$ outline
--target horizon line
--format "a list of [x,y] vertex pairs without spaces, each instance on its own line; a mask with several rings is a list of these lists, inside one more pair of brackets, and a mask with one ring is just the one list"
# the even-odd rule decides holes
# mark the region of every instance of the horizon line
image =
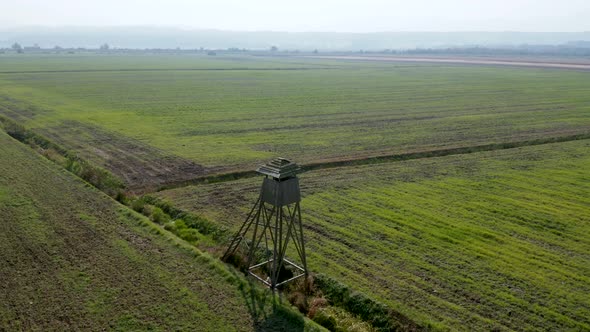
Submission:
[[529,33],[533,34],[554,33],[590,33],[590,30],[566,31],[543,31],[537,30],[533,31],[508,29],[504,30],[477,30],[473,29],[467,30],[396,30],[382,30],[358,32],[359,31],[339,31],[319,30],[299,31],[290,30],[256,29],[249,30],[227,29],[199,27],[193,27],[178,25],[139,24],[138,24],[132,25],[40,25],[24,25],[0,26],[0,30],[38,29],[114,29],[129,28],[127,29],[140,28],[167,29],[188,32],[213,32],[248,33],[294,33],[298,34],[317,33],[348,34],[357,34],[361,35],[366,34],[403,33]]

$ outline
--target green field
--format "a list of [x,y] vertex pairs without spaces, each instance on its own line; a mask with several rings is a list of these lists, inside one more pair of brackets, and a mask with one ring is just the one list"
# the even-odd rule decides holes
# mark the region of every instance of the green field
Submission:
[[[312,171],[301,176],[303,199],[302,204],[310,265],[313,271],[324,273],[374,297],[422,324],[452,330],[590,330],[590,172],[590,140],[571,142],[454,156]],[[158,196],[234,230],[240,225],[258,193],[261,178],[252,178],[235,181],[189,187],[161,192]]]
[[[171,203],[167,206],[193,212],[193,220],[236,231],[258,194],[261,178],[243,178],[244,172],[278,155],[315,168],[301,176],[304,218],[310,267],[395,310],[393,317],[407,317],[411,326],[447,330],[590,331],[590,86],[589,72],[555,69],[325,60],[296,57],[168,54],[88,54],[20,55],[0,54],[0,122],[10,134],[93,184],[93,176],[115,183],[108,170],[128,186],[121,195],[119,187],[97,186],[128,205],[147,203],[147,209],[135,209],[153,218],[157,211],[166,222],[154,224],[41,157],[0,131],[0,251],[8,258],[0,260],[0,300],[0,329],[53,330],[73,329],[170,330],[195,327],[205,330],[231,330],[304,329],[304,319],[284,308],[278,312],[251,302],[261,295],[227,267],[169,233],[178,218],[135,196],[147,193]],[[186,222],[182,231],[194,237],[193,242],[215,254],[224,249],[217,232],[200,234]],[[225,173],[230,175],[207,179],[226,182],[185,186],[197,178]],[[359,318],[341,308],[325,309],[356,324]],[[157,192],[158,187],[184,187]],[[455,155],[434,157],[443,150]]]
[[13,331],[126,330],[264,331],[279,327],[304,331],[304,322],[301,316],[293,318],[282,311],[273,312],[270,300],[256,309],[255,292],[239,277],[211,258],[156,228],[146,219],[132,212],[35,153],[0,130],[0,253],[0,330]]
[[249,168],[276,155],[294,158],[301,163],[360,158],[364,157],[587,133],[590,129],[590,83],[587,72],[556,70],[441,65],[352,62],[289,58],[177,56],[76,56],[16,57],[7,55],[0,57],[0,114],[19,121],[88,159],[104,166],[126,180],[132,187],[184,180],[208,174]]
[[139,52],[127,54],[97,54],[93,52],[69,54],[64,53],[60,54],[7,55],[0,54],[0,73],[43,72],[98,71],[177,70],[244,69],[263,69],[268,68],[277,69],[322,68],[326,67],[327,61],[321,63],[305,62],[297,59],[273,58],[261,58],[253,56],[229,55],[212,57],[203,55],[179,54],[143,54]]

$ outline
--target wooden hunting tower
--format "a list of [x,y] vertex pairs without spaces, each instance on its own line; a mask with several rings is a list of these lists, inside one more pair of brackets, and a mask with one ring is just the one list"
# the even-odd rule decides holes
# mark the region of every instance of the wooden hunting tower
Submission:
[[[283,284],[303,276],[307,277],[307,270],[303,231],[301,220],[299,180],[295,175],[302,171],[298,165],[284,158],[277,158],[258,168],[257,172],[265,176],[258,198],[240,229],[233,238],[223,258],[226,259],[236,251],[241,243],[245,243],[247,254],[247,273],[273,289]],[[291,243],[297,253],[300,263],[295,262],[286,258],[287,249]]]

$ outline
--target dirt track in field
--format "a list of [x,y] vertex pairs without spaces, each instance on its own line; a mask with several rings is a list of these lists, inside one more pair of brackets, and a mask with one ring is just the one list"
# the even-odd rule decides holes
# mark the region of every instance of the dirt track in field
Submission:
[[493,65],[510,66],[529,67],[544,68],[565,69],[590,70],[590,63],[578,63],[556,62],[529,61],[502,59],[489,59],[463,58],[441,58],[419,57],[394,57],[360,56],[311,56],[308,58],[322,59],[345,60],[379,61],[388,62],[406,62],[429,63],[457,64],[476,65]]

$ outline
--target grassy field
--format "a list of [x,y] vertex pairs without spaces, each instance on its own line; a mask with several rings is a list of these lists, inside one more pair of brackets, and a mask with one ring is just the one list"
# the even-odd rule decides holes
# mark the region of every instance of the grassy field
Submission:
[[587,72],[557,70],[414,64],[376,63],[288,58],[177,56],[144,56],[68,55],[37,57],[0,56],[0,114],[16,120],[117,174],[131,186],[157,185],[225,171],[251,168],[258,163],[278,155],[295,158],[302,163],[316,162],[455,147],[586,133],[590,130],[590,82]]
[[273,69],[324,68],[330,61],[316,62],[303,62],[299,59],[271,58],[261,58],[253,56],[229,55],[212,56],[189,54],[151,54],[147,53],[123,54],[99,54],[91,52],[74,54],[46,54],[0,55],[0,73],[47,72],[96,71],[113,71],[178,70],[242,69]]
[[270,296],[264,304],[262,293],[254,289],[219,263],[152,225],[148,220],[132,212],[35,153],[0,130],[0,253],[0,330],[13,331],[116,330],[127,331],[136,330],[261,331],[283,328],[304,331],[305,325],[303,318],[280,306],[273,312]]
[[[207,175],[250,169],[275,156],[289,157],[304,165],[492,144],[571,137],[590,134],[590,73],[570,70],[325,60],[296,58],[240,56],[83,54],[33,55],[0,55],[0,117],[8,118],[39,135],[32,146],[58,161],[78,160],[106,168],[126,183],[130,191],[142,192]],[[400,161],[365,159],[366,165],[318,169],[301,176],[310,267],[372,297],[422,326],[455,330],[590,330],[590,148],[590,139],[451,156]],[[0,214],[0,251],[6,255],[0,266],[0,299],[0,329],[91,329],[104,326],[114,329],[186,329],[198,322],[202,330],[263,330],[279,326],[304,330],[303,318],[263,307],[260,313],[249,286],[216,262],[57,167],[0,132]],[[193,186],[159,192],[157,196],[235,232],[259,192],[259,177]],[[56,150],[43,148],[38,142],[53,142]]]
[[[578,141],[462,155],[312,171],[301,176],[303,199],[302,210],[307,238],[308,260],[311,270],[329,275],[379,300],[421,324],[443,329],[460,330],[578,331],[590,329],[590,175],[590,140]],[[228,182],[201,185],[160,192],[159,197],[234,230],[241,224],[258,192],[261,178],[251,178]]]

